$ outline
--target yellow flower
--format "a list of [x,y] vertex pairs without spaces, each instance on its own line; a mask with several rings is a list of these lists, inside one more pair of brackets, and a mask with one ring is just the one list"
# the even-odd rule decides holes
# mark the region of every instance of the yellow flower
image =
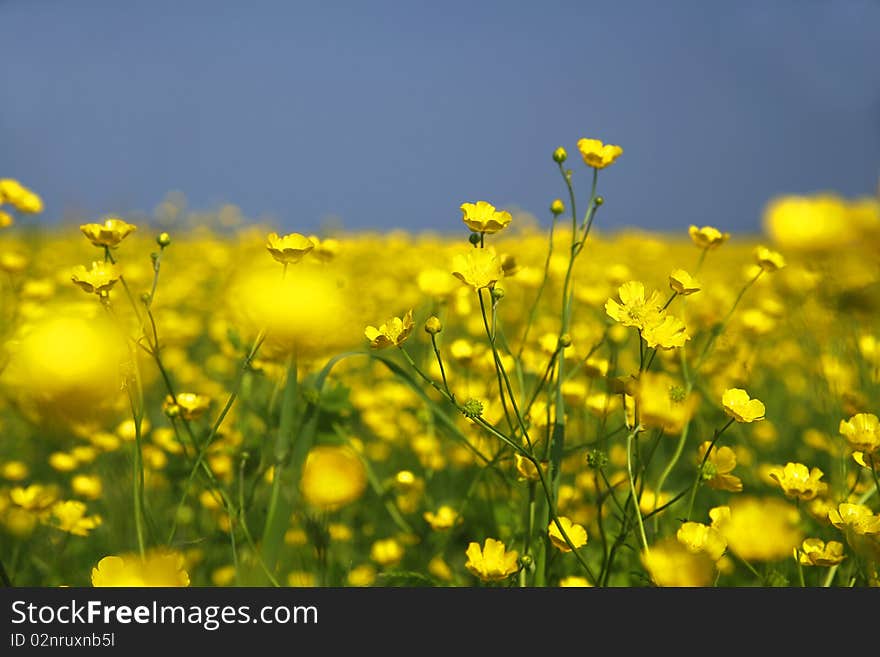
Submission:
[[304,499],[311,505],[322,510],[334,510],[358,500],[365,490],[367,481],[365,468],[360,458],[350,447],[342,446],[318,445],[310,450],[303,467],[300,486]]
[[578,148],[586,165],[598,169],[603,169],[614,163],[617,158],[623,153],[623,149],[619,145],[605,144],[600,140],[583,138],[576,143]]
[[14,224],[14,218],[7,212],[0,210],[0,228],[5,228],[10,226]]
[[125,554],[117,556],[108,556],[101,559],[91,573],[91,582],[94,587],[185,587],[190,585],[190,578],[184,567],[184,557],[180,553],[161,550],[148,551],[144,558],[134,554]]
[[402,559],[404,555],[404,548],[396,538],[379,539],[373,543],[370,554],[372,560],[382,566],[392,566],[398,564]]
[[[736,466],[737,462],[735,452],[729,447],[724,446],[713,449],[703,467],[702,477],[710,488],[732,492],[741,492],[743,488],[742,481],[736,476],[729,474]],[[711,442],[706,441],[699,446],[698,453],[698,462],[701,463]]]
[[593,587],[586,578],[582,576],[573,576],[562,577],[559,581],[559,587]]
[[652,325],[658,321],[659,310],[662,304],[659,294],[654,290],[646,299],[644,283],[636,281],[629,281],[620,286],[618,293],[620,303],[613,299],[608,299],[605,305],[606,314],[623,325],[642,329],[647,325]]
[[174,399],[168,394],[162,408],[169,417],[180,417],[188,421],[192,421],[197,419],[203,415],[209,408],[211,403],[211,398],[207,396],[199,394],[186,392],[176,393]]
[[731,500],[730,506],[713,509],[709,516],[714,520],[712,526],[721,532],[728,542],[729,549],[747,561],[773,561],[791,557],[793,549],[802,541],[802,535],[799,525],[799,513],[795,508],[782,500],[774,498],[736,497]]
[[349,586],[358,587],[369,587],[374,583],[376,576],[376,568],[370,564],[362,564],[353,568],[352,568],[347,577]]
[[705,553],[714,561],[718,561],[723,555],[727,547],[727,541],[721,533],[713,527],[700,523],[688,521],[682,524],[676,535],[677,540],[689,550],[694,553]]
[[465,566],[470,572],[484,581],[501,581],[518,571],[517,561],[519,556],[517,551],[507,551],[503,543],[493,538],[486,538],[482,549],[478,542],[470,542],[466,551],[467,559]]
[[268,235],[266,247],[272,257],[281,264],[297,264],[308,253],[315,247],[314,242],[307,237],[297,233],[291,233],[279,238],[277,233],[273,232]]
[[655,321],[646,323],[642,329],[642,336],[648,347],[667,349],[682,347],[686,341],[690,339],[685,324],[679,319],[664,313],[666,312],[659,312]]
[[688,296],[701,290],[701,284],[686,271],[682,269],[675,269],[669,276],[669,280],[670,288],[679,295]]
[[4,463],[0,469],[0,477],[1,477],[10,481],[21,481],[27,478],[30,474],[30,470],[27,465],[27,464],[21,461],[9,461]]
[[841,530],[850,531],[858,535],[873,535],[880,534],[880,515],[875,516],[869,508],[862,504],[840,503],[837,509],[829,510],[829,519],[834,526]]
[[441,505],[436,512],[428,511],[423,514],[424,519],[426,520],[434,531],[444,531],[451,528],[460,521],[458,513],[451,507],[447,505]]
[[733,388],[725,391],[722,396],[722,405],[726,414],[741,423],[750,423],[754,421],[763,420],[765,415],[765,407],[763,403],[756,399],[750,399],[748,393],[742,389]]
[[475,232],[488,233],[494,233],[503,229],[508,226],[512,218],[510,213],[506,211],[498,211],[494,206],[487,202],[479,200],[476,204],[472,203],[463,203],[460,207],[463,213],[463,220],[469,229]]
[[102,296],[107,296],[114,285],[119,281],[121,274],[118,266],[109,262],[95,261],[88,270],[82,265],[75,267],[71,278],[74,283],[88,293],[92,293]]
[[638,401],[639,422],[647,428],[662,428],[666,434],[678,434],[695,413],[698,399],[694,393],[687,394],[685,388],[670,376],[664,373],[644,372],[640,378],[635,395]]
[[798,559],[800,564],[808,566],[832,566],[841,563],[845,557],[843,544],[837,541],[830,541],[826,544],[823,540],[816,538],[807,538],[803,542],[799,551],[799,555]]
[[378,328],[371,326],[367,326],[365,330],[365,336],[370,342],[371,348],[378,349],[396,346],[401,346],[406,340],[414,327],[413,312],[411,309],[401,318],[393,317],[388,320]]
[[778,483],[787,497],[808,501],[813,499],[827,489],[827,484],[818,480],[824,475],[819,468],[808,469],[805,464],[788,462],[784,467],[771,468],[768,475]]
[[715,565],[712,559],[704,552],[693,552],[675,538],[669,537],[651,547],[649,552],[642,552],[641,559],[642,563],[648,572],[653,582],[659,587],[705,587],[711,584],[715,575]]
[[696,246],[703,249],[715,249],[729,239],[730,233],[723,233],[716,228],[709,226],[704,226],[700,228],[692,224],[689,228],[689,235]]
[[43,211],[43,203],[41,197],[34,192],[23,185],[19,181],[12,179],[0,179],[0,203],[7,202],[14,206],[18,211],[24,214],[35,214]]
[[96,515],[92,516],[86,516],[87,509],[85,503],[78,501],[73,500],[58,502],[52,506],[52,514],[55,521],[54,526],[61,530],[77,536],[86,536],[94,529],[101,524],[102,520],[100,516]]
[[754,255],[757,263],[764,272],[774,272],[784,267],[786,263],[782,255],[763,246],[758,246],[755,250]]
[[880,420],[877,415],[869,413],[859,413],[854,415],[847,421],[841,421],[839,425],[839,432],[847,441],[852,449],[869,454],[880,449]]
[[79,496],[92,500],[97,500],[102,496],[103,488],[101,478],[97,475],[90,475],[80,474],[74,476],[71,482],[71,486],[74,493]]
[[462,282],[476,290],[493,287],[503,276],[502,263],[493,249],[475,249],[470,249],[465,253],[454,256],[452,263],[452,274]]
[[[568,517],[560,516],[559,523],[575,548],[579,548],[586,544],[588,539],[586,531],[583,526],[573,523]],[[562,552],[570,552],[571,550],[555,521],[552,521],[548,528],[548,534],[552,545]]]
[[80,226],[80,229],[93,245],[99,247],[115,247],[127,236],[131,233],[136,230],[136,226],[128,223],[121,219],[116,217],[109,217],[102,224],[96,223],[89,223]]
[[9,496],[12,503],[28,511],[35,512],[42,512],[47,510],[58,500],[58,490],[52,486],[47,486],[40,484],[32,484],[26,487],[15,487],[9,491]]
[[338,240],[331,238],[321,240],[318,236],[312,235],[307,237],[314,245],[310,255],[321,262],[330,262],[339,252],[341,246]]
[[[537,468],[532,461],[519,454],[514,454],[515,468],[521,480],[533,481],[538,482],[540,478]],[[541,463],[542,470],[546,477],[549,466],[549,462],[543,461]]]

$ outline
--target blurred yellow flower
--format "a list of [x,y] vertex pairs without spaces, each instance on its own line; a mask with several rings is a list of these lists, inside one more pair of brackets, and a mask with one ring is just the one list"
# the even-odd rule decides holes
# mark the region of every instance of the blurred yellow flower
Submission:
[[688,521],[682,524],[676,534],[676,539],[690,551],[696,553],[705,553],[714,561],[718,561],[723,555],[727,547],[727,541],[721,533],[713,527],[700,523]]
[[711,584],[715,575],[715,565],[713,560],[703,551],[693,552],[675,538],[669,537],[650,547],[649,551],[642,553],[641,558],[642,563],[648,572],[653,582],[659,587],[705,587]]
[[427,511],[422,515],[434,531],[446,531],[462,520],[456,511],[450,505],[443,505],[438,508],[436,512],[432,511]]
[[481,249],[473,248],[462,254],[458,254],[453,257],[451,270],[453,275],[463,283],[477,290],[493,287],[503,276],[502,263],[492,248]]
[[[559,523],[571,542],[575,548],[579,548],[586,544],[588,539],[587,533],[583,526],[572,522],[568,517],[563,516],[559,516]],[[548,533],[551,544],[556,548],[562,552],[570,552],[571,549],[563,536],[562,532],[555,522],[552,520],[548,528]]]
[[803,541],[798,554],[799,563],[808,566],[832,566],[841,563],[845,557],[843,544],[837,541],[830,541],[826,544],[823,540],[816,538],[808,538]]
[[783,256],[777,252],[769,249],[763,246],[757,246],[754,252],[755,260],[762,270],[766,272],[774,272],[785,267],[786,262]]
[[791,557],[793,549],[802,541],[802,532],[799,525],[799,514],[797,509],[782,500],[774,498],[736,497],[731,500],[729,507],[719,507],[709,512],[713,520],[712,526],[721,532],[728,542],[729,549],[747,561],[773,561]]
[[593,587],[586,578],[582,576],[571,575],[563,577],[559,580],[559,587]]
[[278,262],[286,265],[298,263],[308,253],[315,247],[314,242],[307,237],[298,233],[291,233],[279,238],[277,233],[273,232],[268,235],[266,247],[272,257]]
[[108,295],[113,286],[120,280],[121,272],[117,265],[109,262],[93,261],[89,270],[81,265],[74,268],[71,279],[74,283],[88,293],[93,293],[103,297]]
[[101,524],[102,520],[99,515],[87,516],[86,506],[82,501],[71,500],[58,502],[53,505],[51,510],[54,521],[53,525],[62,531],[78,536],[87,536],[90,532]]
[[19,486],[12,488],[9,492],[9,497],[12,503],[28,511],[37,512],[42,512],[47,510],[58,500],[58,491],[56,487],[39,484],[32,484],[26,487]]
[[365,336],[370,342],[371,349],[379,349],[397,346],[401,346],[409,336],[414,326],[413,312],[410,308],[402,318],[394,317],[391,318],[377,328],[373,326],[367,326],[365,330]]
[[594,139],[583,138],[577,141],[577,146],[581,154],[585,164],[596,169],[603,169],[614,163],[619,156],[623,154],[623,149],[619,145],[605,144],[600,140]]
[[397,565],[403,559],[404,553],[404,549],[400,542],[395,538],[379,539],[373,543],[370,552],[371,559],[380,565],[385,567]]
[[368,587],[372,585],[376,578],[376,568],[370,564],[362,564],[351,569],[347,577],[348,585],[356,587]]
[[667,374],[647,371],[641,375],[635,392],[639,414],[639,423],[648,428],[662,428],[666,434],[678,434],[685,424],[692,418],[697,406],[698,398],[694,393],[688,393],[680,383]]
[[741,423],[749,423],[764,419],[766,409],[763,403],[757,399],[751,399],[745,390],[736,388],[726,389],[722,396],[722,405],[726,414]]
[[102,223],[88,223],[80,226],[80,230],[89,240],[94,246],[101,247],[116,247],[127,236],[131,233],[136,230],[136,226],[128,223],[117,217],[109,217]]
[[108,556],[101,559],[91,573],[91,582],[94,587],[185,587],[190,585],[190,578],[184,567],[184,557],[180,553],[161,550],[151,550],[143,558],[134,554],[125,554],[117,556]]
[[701,285],[699,281],[693,277],[686,271],[682,269],[675,269],[669,276],[669,280],[670,288],[679,295],[687,296],[695,293],[701,290]]
[[366,471],[360,458],[351,448],[344,446],[319,445],[312,448],[308,453],[301,476],[300,488],[306,502],[314,507],[325,510],[335,510],[353,502],[360,498],[365,490],[367,482]]
[[510,212],[496,210],[495,206],[485,201],[479,201],[476,203],[463,203],[460,207],[463,214],[463,221],[470,230],[480,233],[494,233],[503,229],[508,226],[512,218]]
[[689,235],[696,246],[703,249],[714,249],[718,247],[728,240],[731,235],[728,233],[723,233],[716,228],[709,226],[703,226],[701,229],[694,225],[690,225],[688,231]]
[[777,482],[787,497],[808,501],[823,493],[827,490],[827,483],[819,481],[824,473],[818,468],[808,469],[805,464],[788,462],[784,467],[774,467],[769,472],[769,476]]
[[841,420],[839,426],[839,433],[845,438],[852,449],[868,454],[880,450],[880,420],[877,415],[870,413],[858,413],[846,421]]
[[167,395],[162,408],[169,417],[180,417],[185,420],[190,421],[198,419],[209,409],[211,402],[211,398],[205,395],[187,392],[180,392],[173,397]]
[[518,571],[518,554],[517,550],[507,551],[503,543],[493,538],[486,538],[482,549],[478,542],[470,542],[466,551],[467,559],[465,566],[470,572],[484,581],[501,581]]
[[10,226],[14,224],[14,218],[7,212],[0,210],[0,228],[5,228]]

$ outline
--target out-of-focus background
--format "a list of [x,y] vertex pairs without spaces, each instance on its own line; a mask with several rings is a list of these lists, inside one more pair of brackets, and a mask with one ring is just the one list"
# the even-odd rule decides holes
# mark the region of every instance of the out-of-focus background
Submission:
[[152,213],[171,190],[183,191],[191,208],[206,208],[233,202],[249,217],[266,218],[289,230],[311,231],[330,221],[350,229],[460,230],[459,203],[481,199],[546,218],[548,203],[564,191],[550,156],[555,146],[567,146],[582,192],[587,188],[587,170],[574,159],[578,137],[595,137],[624,146],[623,158],[602,174],[603,229],[626,226],[679,231],[692,222],[740,232],[760,230],[762,209],[771,196],[832,190],[850,197],[875,194],[880,170],[880,3],[872,0],[817,1],[661,2],[510,1],[232,2],[168,0],[134,3],[94,0],[3,0],[0,4],[0,144],[0,176],[16,177],[41,194],[47,206],[41,221],[90,219],[109,213]]

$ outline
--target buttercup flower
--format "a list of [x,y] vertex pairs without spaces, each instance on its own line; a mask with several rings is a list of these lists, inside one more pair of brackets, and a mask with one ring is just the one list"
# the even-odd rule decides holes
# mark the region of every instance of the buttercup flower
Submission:
[[696,246],[703,249],[715,249],[729,239],[730,233],[723,233],[716,228],[709,226],[703,226],[701,229],[694,225],[689,226],[689,235]]
[[103,223],[90,223],[79,226],[82,232],[94,246],[103,247],[115,247],[127,236],[131,233],[136,230],[136,226],[116,217],[111,217],[106,219]]
[[147,553],[143,559],[139,555],[127,554],[116,556],[108,556],[101,559],[91,573],[91,582],[94,587],[184,587],[190,585],[190,578],[184,567],[184,557],[179,553],[160,550],[155,550]]
[[475,232],[482,233],[494,233],[503,229],[508,226],[512,218],[510,213],[506,211],[499,211],[491,204],[485,201],[479,201],[476,203],[463,203],[460,207],[463,213],[463,220],[469,229]]
[[668,374],[648,371],[642,374],[634,392],[638,401],[640,423],[649,428],[662,428],[665,433],[672,434],[680,432],[685,423],[690,420],[696,409],[698,398],[693,393],[687,394],[685,388]]
[[857,535],[875,535],[880,534],[880,515],[874,515],[868,507],[862,504],[842,503],[835,509],[829,510],[829,519],[836,528],[846,531],[850,531]]
[[[559,523],[571,542],[575,548],[579,548],[586,544],[588,539],[586,531],[583,526],[573,523],[568,517],[560,516]],[[552,545],[562,552],[568,552],[572,551],[555,521],[551,521],[547,531]]]
[[103,297],[107,296],[114,285],[119,281],[121,274],[119,267],[112,263],[100,261],[95,261],[88,270],[83,266],[78,266],[74,268],[71,280],[87,293],[93,293]]
[[646,299],[644,283],[636,281],[630,281],[620,286],[618,293],[620,302],[609,298],[605,305],[605,309],[608,316],[624,325],[641,329],[648,325],[652,325],[657,322],[660,308],[663,304],[659,294],[654,290]]
[[623,153],[623,149],[619,145],[605,144],[600,140],[583,138],[577,142],[577,146],[586,165],[598,169],[603,169],[614,163],[619,156]]
[[858,413],[846,421],[842,420],[839,425],[839,433],[845,438],[852,449],[868,454],[880,450],[880,420],[877,415],[870,413]]
[[[730,474],[737,464],[735,452],[727,446],[714,447],[703,467],[702,477],[710,488],[732,492],[741,492],[743,488],[742,481],[737,477]],[[698,462],[702,463],[710,442],[705,440],[698,449]]]
[[798,553],[798,559],[800,564],[808,566],[832,566],[841,563],[845,557],[843,544],[837,541],[830,541],[826,544],[823,540],[816,538],[807,538],[803,542]]
[[379,539],[373,543],[370,553],[371,559],[380,565],[388,567],[396,565],[403,559],[404,553],[404,548],[397,539],[393,538]]
[[729,549],[747,561],[773,561],[791,557],[793,549],[802,541],[802,535],[799,525],[799,514],[796,508],[783,500],[772,498],[738,497],[732,499],[729,507],[719,507],[709,514],[713,521],[712,526],[721,532],[728,542]]
[[659,321],[647,322],[642,329],[642,337],[650,348],[672,349],[682,347],[690,337],[683,322],[679,319],[661,312],[656,316]]
[[297,233],[291,233],[279,238],[277,233],[273,232],[268,235],[266,247],[272,257],[281,264],[295,264],[301,261],[304,256],[315,248],[314,242],[307,237]]
[[827,489],[827,483],[819,481],[824,473],[818,468],[808,469],[805,464],[788,462],[784,467],[776,467],[770,470],[769,474],[780,486],[787,497],[808,501],[813,499]]
[[751,399],[746,391],[742,389],[733,388],[725,391],[722,396],[722,405],[726,414],[741,423],[749,423],[756,421],[763,420],[765,415],[765,407],[763,403],[756,399]]
[[402,318],[392,317],[379,327],[367,326],[365,330],[365,336],[370,342],[371,349],[379,349],[402,345],[409,336],[414,326],[413,311],[410,309]]
[[669,283],[672,290],[678,294],[685,296],[693,294],[701,290],[701,284],[686,271],[682,269],[675,269],[669,276]]
[[503,543],[493,538],[486,538],[482,550],[478,542],[470,542],[466,551],[467,559],[465,566],[470,572],[484,581],[501,581],[518,571],[517,560],[519,556],[517,550],[507,551]]
[[774,272],[784,267],[786,263],[782,255],[763,246],[758,246],[754,253],[756,262],[764,272]]
[[502,262],[492,249],[470,249],[465,253],[454,256],[452,263],[452,274],[462,282],[476,290],[493,287],[503,276]]

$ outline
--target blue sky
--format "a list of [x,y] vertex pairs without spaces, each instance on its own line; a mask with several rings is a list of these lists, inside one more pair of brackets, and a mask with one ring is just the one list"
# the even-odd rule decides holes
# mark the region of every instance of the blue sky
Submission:
[[[550,155],[559,144],[574,152],[579,137],[595,137],[624,146],[624,156],[599,179],[607,202],[601,217],[605,230],[626,226],[672,230],[707,222],[728,230],[757,231],[765,202],[775,194],[835,190],[848,196],[874,193],[880,173],[880,3],[869,0],[533,2],[444,1],[270,2],[0,0],[0,85],[0,177],[15,177],[44,195],[47,220],[152,210],[170,190],[184,191],[192,208],[207,209],[225,201],[239,205],[248,217],[271,216],[282,229],[312,231],[326,215],[338,215],[346,228],[460,230],[460,203],[479,199],[545,216],[549,202],[564,191]],[[587,170],[573,161],[581,191],[587,191]]]

